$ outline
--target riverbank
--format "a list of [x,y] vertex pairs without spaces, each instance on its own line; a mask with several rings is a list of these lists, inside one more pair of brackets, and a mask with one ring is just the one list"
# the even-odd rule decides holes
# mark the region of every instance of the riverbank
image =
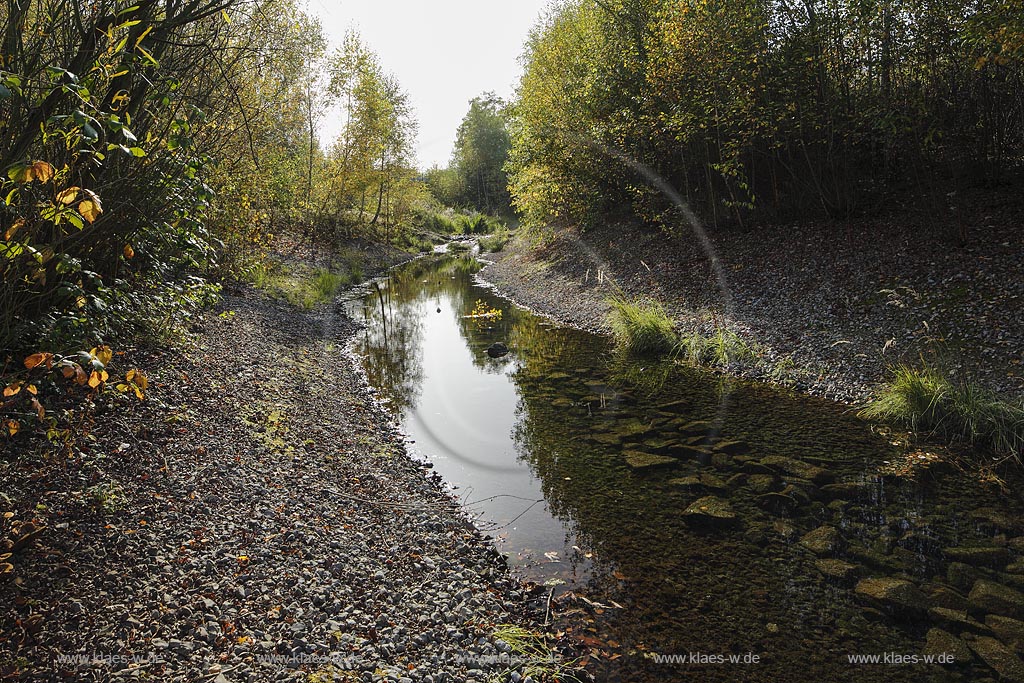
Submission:
[[397,428],[378,404],[344,347],[357,327],[334,302],[306,311],[239,285],[214,309],[192,323],[190,338],[169,349],[117,349],[113,366],[146,368],[150,382],[146,402],[106,392],[65,443],[21,437],[0,459],[3,510],[45,531],[15,558],[15,570],[0,587],[0,678],[18,680],[139,680],[240,682],[353,680],[370,681],[482,681],[496,671],[484,663],[509,648],[494,635],[500,623],[533,627],[531,592],[508,575],[504,559],[473,527],[430,469],[409,457]]
[[493,262],[479,276],[521,304],[574,325],[607,332],[608,297],[621,290],[627,296],[660,300],[681,330],[709,333],[721,327],[736,333],[755,350],[756,360],[730,363],[729,373],[784,385],[845,403],[862,404],[897,362],[919,365],[922,357],[957,378],[968,377],[1007,397],[1024,394],[1024,369],[1019,341],[1024,337],[1024,279],[1019,268],[1024,259],[1024,205],[1018,200],[977,197],[956,215],[968,229],[969,242],[960,247],[955,231],[936,226],[932,217],[909,214],[847,223],[770,226],[742,231],[727,229],[709,236],[725,281],[718,280],[708,255],[688,228],[674,236],[611,224],[583,233],[567,227],[542,240],[521,233],[501,252],[485,256]]

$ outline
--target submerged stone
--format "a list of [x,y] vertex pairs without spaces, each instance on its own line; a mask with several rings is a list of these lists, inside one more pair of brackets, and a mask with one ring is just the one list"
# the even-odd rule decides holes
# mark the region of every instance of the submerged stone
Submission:
[[828,497],[833,498],[850,499],[854,499],[865,493],[869,488],[868,483],[856,482],[844,482],[840,483],[826,484],[821,487],[821,492]]
[[968,596],[968,600],[972,608],[978,612],[989,613],[1016,618],[1024,617],[1024,595],[1018,591],[998,583],[980,578],[975,583]]
[[812,464],[782,456],[766,456],[760,460],[760,464],[764,466],[791,476],[797,477],[811,481],[817,486],[821,486],[833,483],[836,476],[830,471]]
[[992,631],[1005,645],[1018,653],[1024,652],[1024,621],[998,615],[987,615],[985,618],[985,625],[989,627]]
[[763,509],[773,514],[779,515],[788,514],[798,507],[798,502],[790,496],[779,493],[768,493],[757,496],[755,500],[757,505]]
[[1024,520],[992,507],[981,507],[970,511],[967,516],[976,524],[980,527],[988,531],[995,531],[1018,532],[1024,529]]
[[714,426],[711,422],[703,421],[693,421],[678,427],[678,431],[692,436],[699,435],[704,435],[710,433],[714,430]]
[[689,522],[693,523],[719,525],[725,526],[734,524],[739,519],[727,500],[714,496],[706,496],[692,503],[683,513],[685,519]]
[[655,454],[641,451],[628,450],[623,452],[625,453],[627,465],[635,469],[646,469],[671,465],[677,462],[675,458]]
[[1012,652],[994,638],[982,636],[975,639],[969,643],[970,648],[989,666],[1003,678],[1014,683],[1024,683],[1024,663]]
[[984,635],[989,633],[989,628],[969,616],[967,612],[963,610],[958,610],[941,607],[933,607],[928,610],[928,614],[931,620],[938,624],[957,631],[962,632],[966,630]]
[[818,528],[804,535],[800,541],[801,545],[817,555],[831,554],[837,549],[842,540],[842,538],[838,530],[833,527],[827,525]]
[[823,558],[815,561],[815,567],[823,574],[827,577],[844,583],[852,580],[858,574],[859,566],[832,558]]
[[750,447],[746,442],[729,440],[731,441],[722,441],[718,442],[714,445],[714,449],[730,455],[741,455],[751,451]]
[[864,578],[856,584],[854,591],[857,596],[869,602],[879,606],[891,614],[898,615],[923,611],[927,606],[927,600],[923,593],[910,581],[891,577]]
[[720,478],[708,472],[702,472],[698,474],[669,480],[669,484],[680,487],[690,489],[704,489],[716,493],[720,493],[726,489],[726,483]]
[[968,663],[974,659],[970,650],[964,641],[948,632],[937,628],[932,628],[927,632],[925,645],[922,651],[922,655],[935,657],[945,654],[952,655],[955,663],[961,665]]
[[947,581],[955,587],[966,591],[971,589],[980,576],[980,572],[970,565],[960,562],[952,562],[947,568]]
[[1004,566],[1009,560],[1009,553],[1005,548],[997,547],[946,547],[943,552],[946,556],[952,560],[976,566]]
[[746,485],[753,491],[758,494],[764,494],[774,491],[779,485],[779,481],[775,475],[771,474],[752,474],[746,477]]

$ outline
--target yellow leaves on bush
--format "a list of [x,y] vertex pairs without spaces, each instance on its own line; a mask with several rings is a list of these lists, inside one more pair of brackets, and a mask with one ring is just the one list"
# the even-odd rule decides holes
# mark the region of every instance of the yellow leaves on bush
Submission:
[[39,419],[42,420],[45,416],[45,408],[37,398],[33,397],[30,402],[31,405],[36,412]]
[[84,371],[79,365],[72,363],[61,368],[63,376],[68,379],[74,378],[74,380],[77,384],[82,385],[86,384],[88,380],[88,377]]
[[58,193],[56,197],[56,201],[66,206],[72,204],[78,196],[81,190],[81,188],[77,186],[71,186]]
[[9,241],[15,237],[16,233],[25,225],[25,221],[23,218],[19,218],[13,222],[13,223],[4,234],[5,241]]
[[133,258],[135,254],[133,247],[129,244],[126,244],[123,249],[123,253],[125,258],[129,260]]
[[5,426],[8,432],[8,436],[13,436],[17,434],[20,429],[20,423],[16,420],[10,419],[6,421]]
[[109,375],[106,370],[95,370],[89,375],[88,384],[93,389],[97,388],[101,384],[109,379]]
[[9,384],[5,387],[3,391],[3,395],[6,399],[14,396],[21,392],[22,387],[22,383],[20,381],[16,381]]
[[51,369],[53,364],[53,354],[47,352],[45,353],[36,353],[29,356],[23,361],[25,366],[29,371],[37,367],[37,366],[45,364],[47,369]]
[[103,211],[102,205],[99,196],[87,189],[83,189],[82,192],[89,197],[78,204],[78,212],[90,223],[95,222]]
[[104,366],[108,365],[113,355],[113,353],[109,346],[103,345],[101,346],[92,348],[90,351],[90,356],[96,360],[97,360]]
[[17,183],[27,183],[36,180],[42,183],[46,183],[53,179],[55,171],[52,165],[44,161],[34,161],[29,163],[16,165],[8,170],[8,177],[13,181]]

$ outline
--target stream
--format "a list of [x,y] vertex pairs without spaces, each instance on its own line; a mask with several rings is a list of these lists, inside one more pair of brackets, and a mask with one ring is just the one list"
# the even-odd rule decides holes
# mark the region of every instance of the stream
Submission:
[[[1024,559],[1024,526],[1019,483],[964,474],[927,452],[910,448],[896,435],[879,434],[844,406],[673,364],[627,362],[615,357],[606,338],[560,325],[515,306],[473,279],[481,264],[470,255],[440,255],[411,261],[347,304],[350,316],[367,324],[354,343],[370,381],[409,437],[413,454],[431,463],[522,577],[552,586],[561,608],[556,625],[581,643],[599,681],[810,681],[1024,681]],[[492,359],[485,350],[497,341],[509,345],[509,355]]]

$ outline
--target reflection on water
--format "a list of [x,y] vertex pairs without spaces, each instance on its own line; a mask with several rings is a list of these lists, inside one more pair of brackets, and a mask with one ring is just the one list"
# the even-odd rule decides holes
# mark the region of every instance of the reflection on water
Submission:
[[[586,579],[586,593],[605,607],[582,604],[567,615],[565,627],[584,635],[601,680],[801,681],[864,680],[994,680],[996,660],[1009,679],[1024,633],[1024,596],[1003,595],[1004,603],[978,602],[975,583],[980,579],[1009,590],[1024,589],[1024,532],[1018,495],[986,488],[958,472],[924,470],[914,482],[879,471],[884,460],[896,466],[907,455],[838,406],[675,367],[612,362],[605,338],[556,326],[516,307],[470,281],[476,262],[451,256],[413,262],[350,308],[369,325],[357,344],[371,381],[385,397],[419,450],[479,513],[481,526],[493,529],[513,563],[533,578]],[[895,653],[913,655],[944,649],[957,652],[959,665],[852,665],[848,655]],[[713,664],[715,657],[757,655],[757,664]],[[501,317],[472,317],[478,301],[503,311]],[[494,360],[484,350],[500,340],[513,352]],[[985,619],[1003,629],[1020,627],[1020,643],[993,631]],[[657,662],[660,655],[688,656],[703,654],[680,665]],[[720,518],[707,514],[708,506],[724,510]]]

